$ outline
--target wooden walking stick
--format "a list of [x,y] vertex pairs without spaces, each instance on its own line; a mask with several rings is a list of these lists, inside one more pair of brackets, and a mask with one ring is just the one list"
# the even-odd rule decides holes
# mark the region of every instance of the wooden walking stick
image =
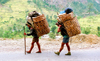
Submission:
[[[26,36],[24,34],[24,43],[25,51],[25,56],[26,54]],[[24,27],[24,32],[25,34],[25,25]]]

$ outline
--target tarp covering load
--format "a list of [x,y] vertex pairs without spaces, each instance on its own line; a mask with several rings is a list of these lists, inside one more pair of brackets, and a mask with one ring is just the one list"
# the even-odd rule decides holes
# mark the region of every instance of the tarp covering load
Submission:
[[36,13],[32,12],[32,16],[28,15],[27,18],[27,24],[31,25],[31,27],[33,27],[36,31],[38,36],[41,36],[50,32],[49,26],[45,16],[43,15],[45,14],[37,14],[37,11]]
[[58,22],[63,23],[64,26],[66,31],[67,32],[69,37],[71,37],[81,33],[80,25],[79,25],[77,17],[74,17],[73,11],[72,13],[66,14],[66,13],[58,15],[58,19],[57,17]]

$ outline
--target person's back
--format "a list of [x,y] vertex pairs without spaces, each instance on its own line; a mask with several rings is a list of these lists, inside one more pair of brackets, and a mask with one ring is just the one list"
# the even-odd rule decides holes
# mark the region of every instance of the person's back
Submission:
[[67,35],[68,35],[63,24],[62,24],[60,28],[61,32],[61,34],[62,36]]
[[32,35],[34,37],[38,37],[37,34],[36,30],[33,28],[29,28],[30,32],[31,33],[27,34],[28,36]]

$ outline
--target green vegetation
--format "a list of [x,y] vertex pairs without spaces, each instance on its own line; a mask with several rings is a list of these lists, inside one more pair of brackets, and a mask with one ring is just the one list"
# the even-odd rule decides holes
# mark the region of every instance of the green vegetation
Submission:
[[[49,34],[51,38],[55,38],[56,31],[57,27],[55,25],[56,21],[57,23],[56,17],[57,19],[57,11],[58,13],[60,9],[53,5],[49,5],[49,4],[42,0],[0,0],[0,37],[3,38],[22,38],[23,36],[24,31],[23,26],[25,26],[26,20],[27,22],[26,18],[27,14],[32,11],[35,10],[40,13],[44,14],[45,15],[51,29],[51,33]],[[71,4],[76,15],[78,16],[79,22],[81,26],[82,33],[87,34],[95,34],[99,36],[100,36],[100,27],[99,25],[100,21],[99,19],[100,15],[95,16],[89,16],[85,18],[82,18],[87,15],[82,13],[86,13],[89,12],[90,14],[91,15],[92,13],[92,11],[95,15],[99,13],[100,12],[100,8],[97,8],[100,6],[94,1],[87,0],[91,3],[88,3],[87,5],[81,4],[83,3],[75,2],[73,1]],[[29,32],[28,28],[26,26],[26,32]],[[88,7],[86,6],[88,5]],[[77,6],[77,10],[76,8]],[[92,3],[94,4],[91,4]],[[93,8],[94,7],[96,8]],[[96,9],[98,10],[95,10]]]
[[0,4],[4,4],[10,0],[0,0]]
[[99,36],[100,36],[100,15],[95,15],[97,16],[87,16],[89,17],[79,19],[80,27],[81,25],[81,30],[83,34],[95,34]]
[[97,2],[94,0],[86,0],[89,2],[86,4],[84,4],[80,2],[74,1],[71,3],[70,3],[72,8],[73,8],[75,14],[79,16],[84,17],[96,14],[100,14],[100,8],[97,7],[100,7],[99,3],[98,5]]
[[[39,0],[36,1],[40,3],[41,4],[36,3],[38,4],[34,3],[35,0],[23,0],[25,1],[21,0],[6,0],[6,2],[3,0],[2,1],[0,0],[0,5],[2,2],[3,1],[6,3],[4,4],[0,7],[1,11],[0,9],[0,37],[3,38],[22,38],[23,36],[24,30],[23,29],[23,25],[24,27],[27,20],[26,19],[27,14],[32,11],[35,10],[37,10],[37,12],[45,14],[46,17],[49,23],[56,24],[54,23],[58,20],[55,20],[56,12],[55,11],[57,10],[51,11],[52,9],[49,8],[53,6],[48,6],[48,8],[47,8],[44,6],[42,5],[46,5],[46,6],[48,5],[44,2],[43,1],[39,2]],[[28,29],[26,26],[26,33]],[[51,24],[50,26],[52,26]]]
[[55,39],[56,34],[57,30],[56,31],[57,27],[54,25],[50,27],[52,28],[50,30],[52,31],[49,33],[49,37]]
[[50,38],[55,39],[55,35],[56,36],[53,32],[50,32],[49,35]]

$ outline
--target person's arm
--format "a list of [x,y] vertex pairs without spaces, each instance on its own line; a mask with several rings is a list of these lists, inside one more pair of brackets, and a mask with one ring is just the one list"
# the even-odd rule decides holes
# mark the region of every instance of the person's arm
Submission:
[[30,33],[27,34],[27,36],[29,36],[33,34],[33,29],[30,29]]
[[60,29],[61,25],[59,25],[58,28],[57,32],[58,32],[62,31]]
[[23,34],[28,36],[32,35],[33,31],[31,28],[30,33],[26,34],[26,33]]

